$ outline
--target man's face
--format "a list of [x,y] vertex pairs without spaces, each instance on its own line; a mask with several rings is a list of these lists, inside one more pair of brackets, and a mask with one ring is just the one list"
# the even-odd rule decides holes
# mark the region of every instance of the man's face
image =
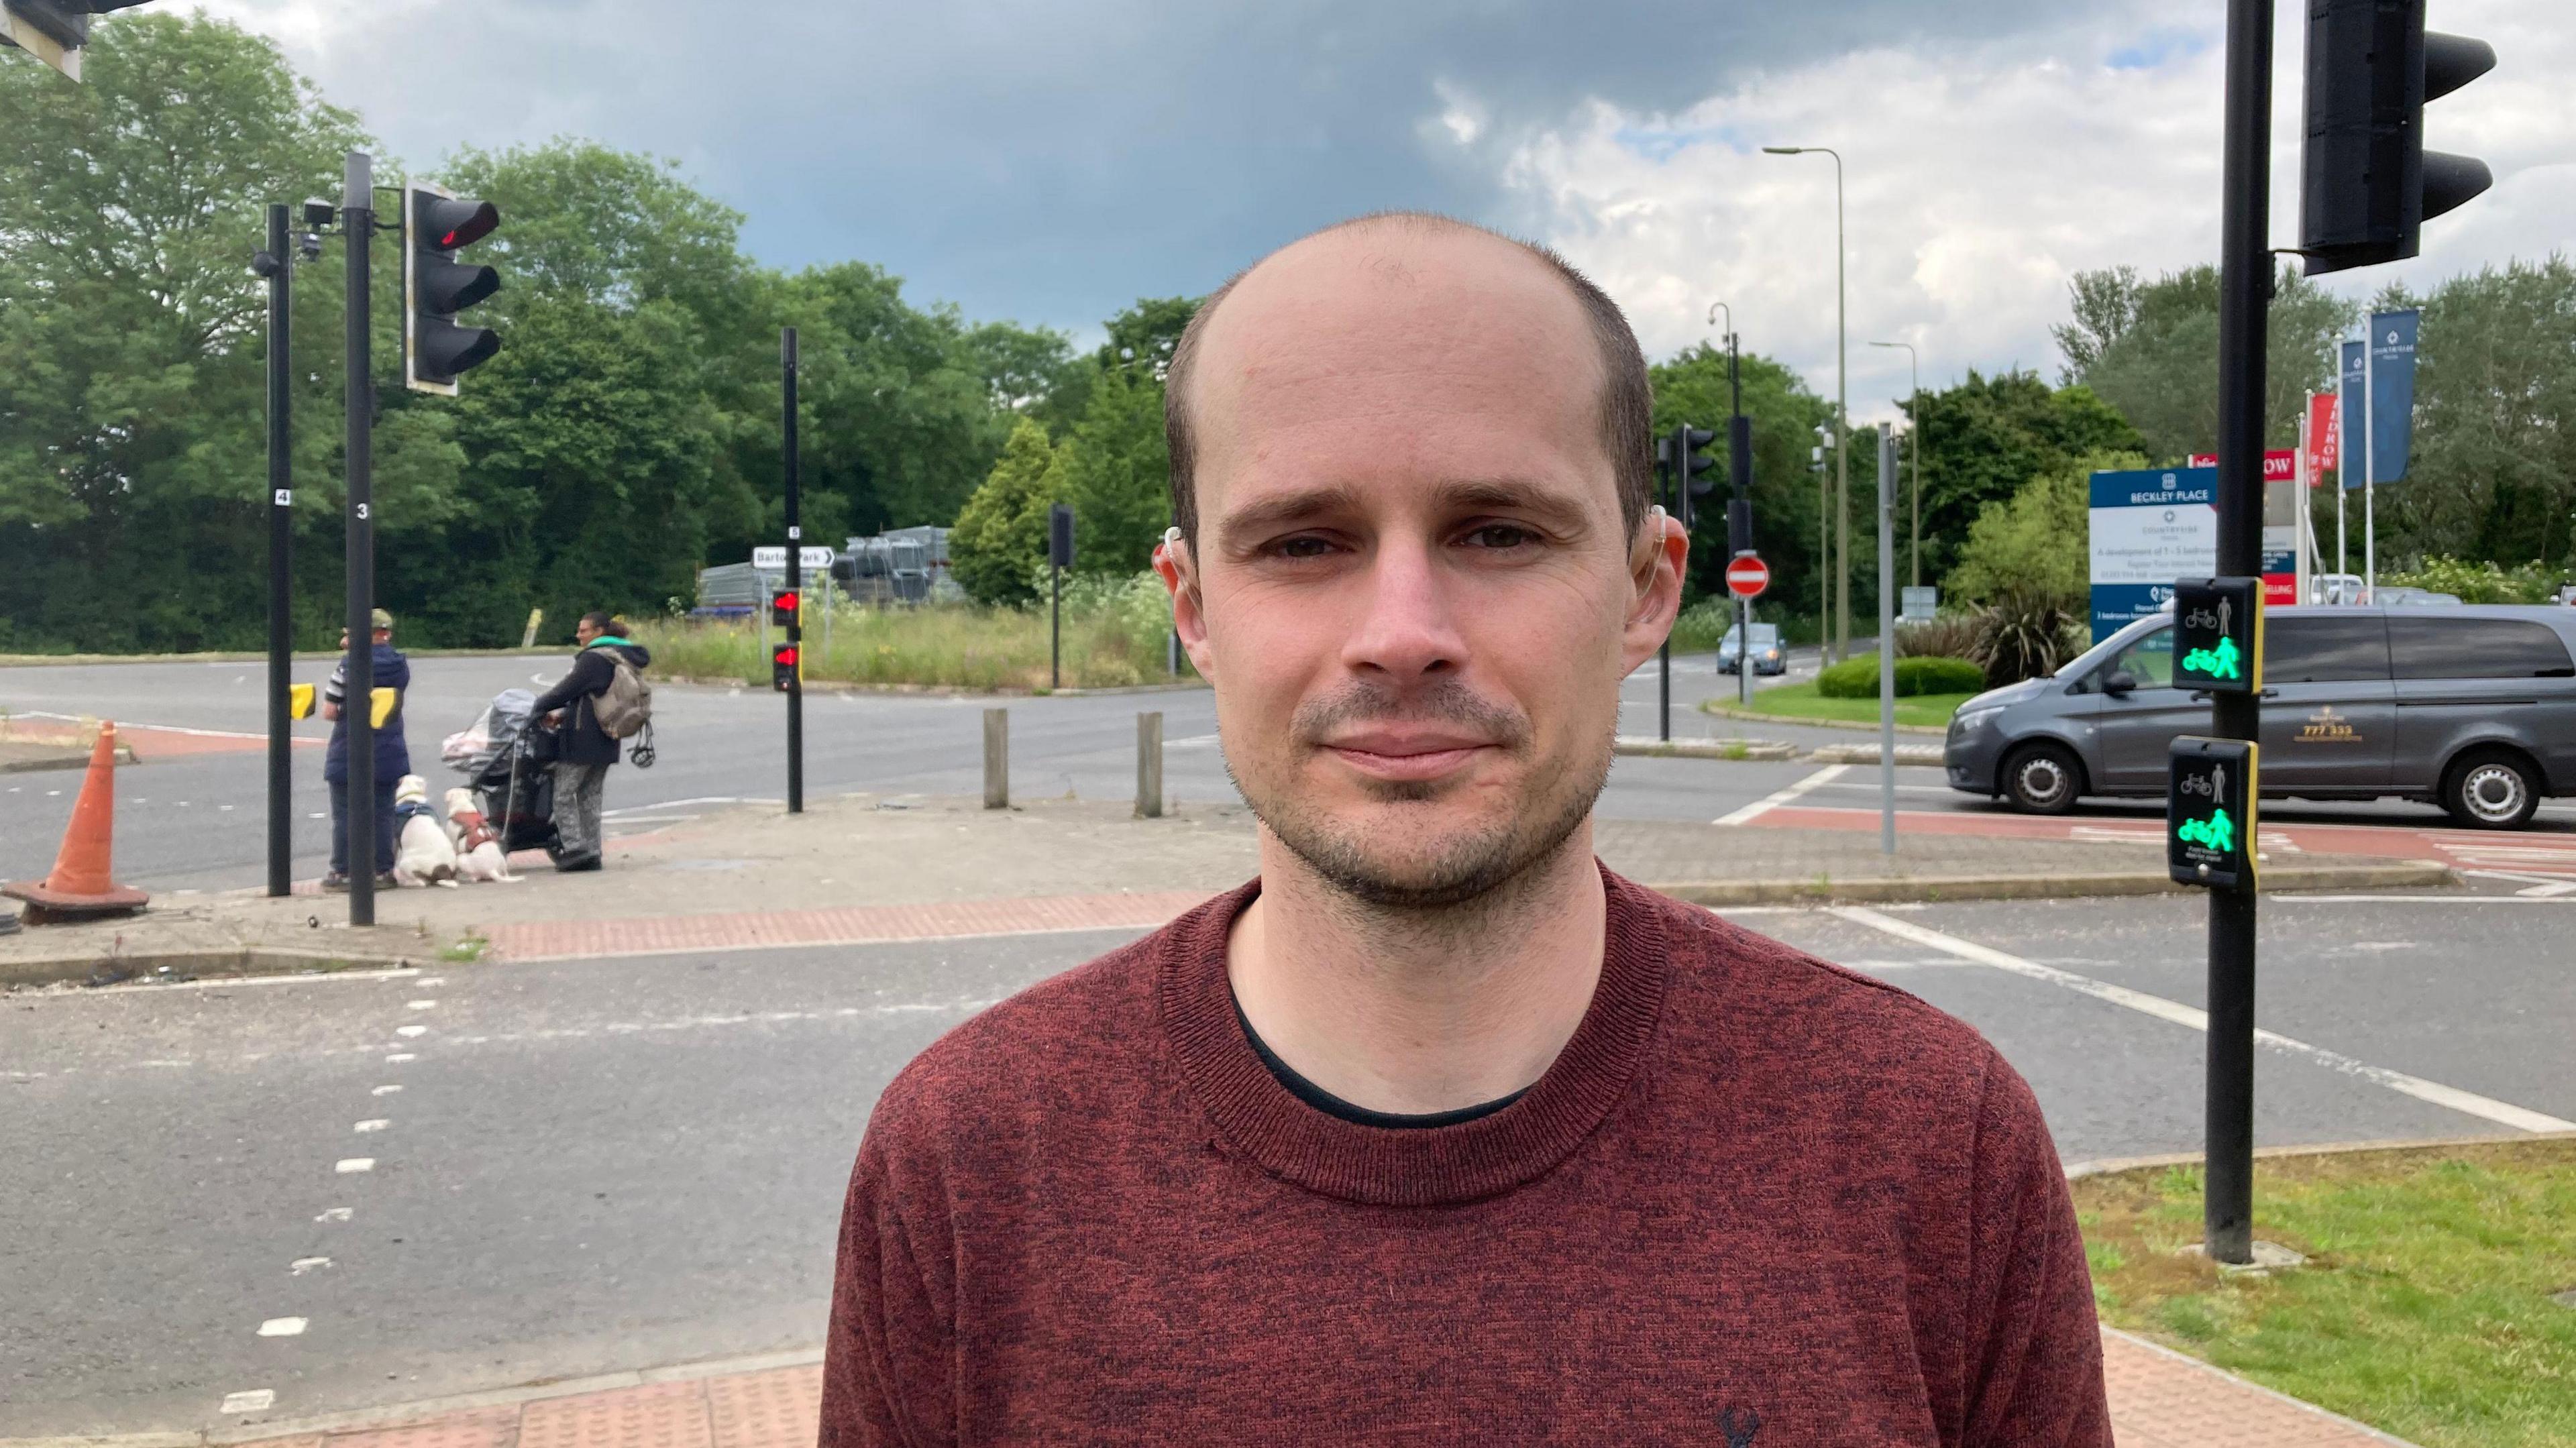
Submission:
[[1657,520],[1639,536],[1625,529],[1598,421],[1602,366],[1579,303],[1540,262],[1489,238],[1371,228],[1316,237],[1274,257],[1239,284],[1210,323],[1192,380],[1200,532],[1176,591],[1176,623],[1197,667],[1214,683],[1227,766],[1265,826],[1327,879],[1377,904],[1431,906],[1471,899],[1512,878],[1579,828],[1609,769],[1619,681],[1659,645],[1674,615],[1684,540]]
[[577,623],[576,630],[577,642],[580,646],[585,647],[602,635],[603,631],[588,621],[584,620]]

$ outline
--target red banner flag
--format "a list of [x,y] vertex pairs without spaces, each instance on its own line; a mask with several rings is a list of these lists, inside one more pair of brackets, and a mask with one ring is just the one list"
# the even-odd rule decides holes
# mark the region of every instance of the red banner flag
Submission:
[[2340,399],[2335,393],[2311,394],[2308,399],[2308,442],[2309,454],[2308,481],[2311,487],[2321,485],[2326,471],[2339,469],[2340,443]]

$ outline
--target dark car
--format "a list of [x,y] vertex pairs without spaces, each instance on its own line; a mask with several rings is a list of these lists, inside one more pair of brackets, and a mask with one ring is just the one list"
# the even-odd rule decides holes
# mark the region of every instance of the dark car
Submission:
[[[2351,800],[2392,796],[2440,804],[2465,825],[2513,829],[2529,821],[2541,798],[2576,792],[2576,609],[2508,606],[2439,607],[2289,607],[2266,611],[2260,773],[2264,796]],[[2162,798],[2173,737],[2210,732],[2208,695],[2174,686],[2170,615],[2131,623],[2051,676],[1981,693],[1960,707],[1949,726],[1944,758],[1951,788],[2004,799],[2026,812],[2063,813],[2084,796]]]
[[[1751,626],[1752,654],[1756,676],[1785,674],[1788,664],[1777,625],[1756,623]],[[1729,627],[1721,643],[1716,667],[1721,674],[1739,673],[1743,651],[1743,631],[1740,625]]]

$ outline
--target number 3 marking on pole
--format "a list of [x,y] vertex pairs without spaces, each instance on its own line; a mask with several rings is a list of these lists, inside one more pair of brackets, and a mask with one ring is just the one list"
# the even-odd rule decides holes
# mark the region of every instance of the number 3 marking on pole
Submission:
[[371,507],[370,503],[360,502],[355,507],[355,516],[362,520],[370,518],[371,514]]

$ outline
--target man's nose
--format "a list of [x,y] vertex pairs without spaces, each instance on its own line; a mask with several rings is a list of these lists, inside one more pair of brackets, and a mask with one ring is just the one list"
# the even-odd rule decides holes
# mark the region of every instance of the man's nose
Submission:
[[1466,643],[1457,616],[1451,580],[1444,576],[1434,543],[1408,538],[1382,539],[1372,551],[1360,611],[1343,650],[1342,661],[1353,673],[1373,676],[1400,687],[1428,677],[1457,673],[1467,661]]

